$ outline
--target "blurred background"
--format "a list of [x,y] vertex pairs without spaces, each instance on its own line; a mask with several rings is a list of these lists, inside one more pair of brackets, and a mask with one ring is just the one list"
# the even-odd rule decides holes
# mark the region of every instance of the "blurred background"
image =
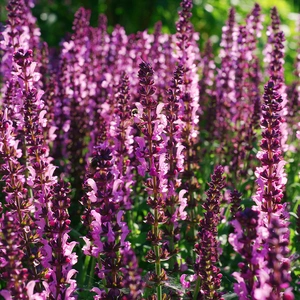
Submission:
[[[175,33],[175,23],[178,17],[177,12],[180,4],[180,0],[36,0],[33,13],[37,20],[42,33],[42,37],[51,46],[57,46],[67,32],[71,32],[72,25],[74,14],[78,8],[82,6],[91,10],[91,26],[97,26],[98,14],[105,13],[108,19],[109,29],[111,31],[114,25],[119,24],[125,27],[127,33],[131,33],[144,30],[148,27],[151,32],[155,23],[160,19],[163,24],[163,31]],[[237,20],[241,20],[249,13],[255,2],[252,0],[193,0],[194,5],[192,21],[197,31],[200,32],[202,40],[207,40],[207,37],[213,37],[213,42],[217,43],[221,35],[221,29],[227,17],[227,13],[230,6],[234,6],[237,11]],[[268,15],[272,6],[276,5],[280,14],[285,33],[287,37],[293,34],[295,20],[296,14],[300,12],[300,0],[261,0],[256,2],[261,5],[264,14],[266,14],[266,21],[268,21]],[[8,1],[0,0],[0,22],[5,23],[6,15],[6,11],[5,7]]]
[[[111,32],[115,24],[119,24],[125,28],[127,34],[148,29],[152,33],[154,25],[157,21],[161,20],[163,25],[163,32],[170,33],[175,33],[175,23],[178,18],[178,11],[180,4],[180,0],[35,0],[36,5],[33,9],[33,14],[37,19],[38,25],[41,29],[42,39],[48,43],[50,47],[59,47],[59,43],[63,40],[67,33],[72,31],[72,23],[74,18],[74,14],[78,8],[82,6],[91,10],[91,26],[97,26],[99,14],[104,13],[108,19],[108,31]],[[267,26],[270,22],[269,11],[276,4],[280,15],[283,30],[287,39],[286,50],[286,70],[287,78],[293,71],[293,63],[296,55],[297,41],[300,37],[299,33],[296,32],[296,22],[300,19],[299,15],[300,11],[300,0],[261,0],[257,1],[251,0],[193,0],[194,4],[192,22],[195,28],[200,34],[200,48],[202,51],[209,36],[214,44],[214,51],[218,53],[222,27],[227,19],[228,11],[231,6],[235,7],[237,14],[236,18],[239,24],[244,24],[245,17],[251,11],[256,1],[262,8],[262,12],[265,16],[265,20],[264,25]],[[0,0],[0,22],[5,24],[6,16],[6,8],[7,0]],[[264,42],[267,38],[263,36]],[[262,33],[265,35],[265,28]]]

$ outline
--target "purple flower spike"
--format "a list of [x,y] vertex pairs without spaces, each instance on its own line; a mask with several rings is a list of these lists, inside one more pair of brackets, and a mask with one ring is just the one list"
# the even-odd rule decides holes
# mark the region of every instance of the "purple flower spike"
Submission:
[[0,278],[6,282],[6,287],[0,291],[0,295],[1,295],[6,299],[29,299],[27,294],[26,283],[28,279],[29,273],[27,269],[22,267],[22,260],[24,256],[24,252],[22,250],[22,230],[20,226],[15,219],[15,215],[7,211],[0,219],[0,232],[1,230],[0,239],[0,271],[1,273]]
[[[31,12],[31,8],[35,5],[27,1],[21,0],[9,0],[7,6],[8,16],[7,25],[5,29],[1,34],[3,38],[0,43],[0,47],[4,54],[1,60],[1,72],[3,76],[2,82],[6,83],[10,80],[14,69],[13,64],[13,56],[16,51],[21,47],[27,51],[28,49],[32,49],[34,54],[34,59],[37,63],[39,65],[40,60],[38,47],[39,43],[40,31],[36,26],[36,18],[34,18]],[[4,95],[6,92],[6,84],[1,88]]]
[[134,182],[133,177],[133,168],[132,164],[133,156],[133,121],[130,112],[129,79],[125,72],[122,73],[116,97],[116,107],[114,113],[114,119],[111,123],[110,133],[114,142],[113,152],[116,159],[115,163],[117,172],[116,179],[119,183],[117,190],[116,196],[121,199],[122,205],[128,211],[132,206],[132,200],[130,199],[131,187]]
[[231,118],[231,114],[230,109],[235,109],[236,100],[234,91],[235,81],[235,65],[237,58],[237,37],[238,37],[236,21],[235,20],[235,9],[231,7],[226,25],[223,27],[222,34],[222,40],[220,46],[222,47],[220,52],[221,64],[221,68],[218,73],[216,81],[217,91],[217,121],[219,125],[218,128],[218,138],[222,143],[226,139],[227,131],[230,130],[229,125]]
[[282,108],[282,103],[283,101],[281,95],[276,91],[277,87],[274,82],[275,81],[270,80],[265,87],[264,99],[264,103],[262,106],[262,113],[263,117],[261,122],[261,126],[263,130],[262,135],[262,140],[260,145],[262,150],[258,152],[257,156],[262,163],[262,167],[258,167],[256,173],[258,180],[259,188],[258,193],[254,200],[258,206],[264,212],[268,214],[275,213],[282,208],[281,201],[283,194],[283,188],[286,182],[286,177],[283,167],[285,163],[281,156],[280,137],[281,137],[280,124],[284,121],[280,115]]
[[180,111],[179,115],[182,120],[185,134],[183,137],[184,142],[190,145],[197,140],[198,134],[199,112],[200,112],[199,103],[198,75],[197,70],[197,62],[200,57],[197,45],[198,35],[194,30],[192,23],[189,21],[192,15],[191,11],[193,6],[191,0],[182,0],[181,5],[182,9],[179,13],[179,20],[176,24],[177,33],[176,34],[177,40],[178,54],[177,58],[178,62],[183,68],[183,73],[182,92],[180,104]]
[[151,176],[145,183],[149,197],[147,203],[151,209],[146,218],[146,222],[152,226],[152,230],[148,232],[147,240],[151,241],[153,248],[146,254],[146,260],[151,263],[155,263],[155,274],[151,274],[150,281],[156,282],[157,288],[157,295],[158,299],[162,299],[162,290],[161,283],[167,279],[165,271],[161,267],[161,259],[167,260],[171,257],[166,243],[162,243],[162,231],[157,224],[163,224],[167,222],[167,218],[165,214],[165,200],[168,192],[167,175],[169,167],[166,163],[165,143],[162,137],[163,131],[167,124],[166,117],[162,113],[163,103],[159,103],[156,97],[153,77],[154,71],[149,63],[143,62],[140,65],[139,75],[140,87],[139,91],[140,97],[140,101],[136,103],[138,113],[135,118],[135,122],[140,129],[142,136],[135,138],[138,145],[136,148],[136,155],[140,163],[138,167],[138,171],[140,175],[144,176],[146,172]]
[[[261,128],[263,129],[262,136],[262,140],[260,145],[262,150],[257,155],[263,166],[256,169],[257,182],[259,186],[256,196],[253,198],[261,214],[258,230],[269,230],[269,238],[261,241],[262,246],[270,253],[277,250],[274,249],[274,243],[279,243],[283,241],[287,247],[289,239],[288,222],[288,214],[286,210],[286,205],[281,203],[282,201],[284,188],[287,181],[286,175],[284,171],[285,162],[282,158],[281,145],[280,141],[281,137],[281,125],[283,121],[281,114],[283,107],[283,100],[279,92],[281,83],[270,80],[265,87],[264,100],[262,107],[262,115]],[[268,263],[265,268],[265,271],[270,274],[270,279],[266,278],[261,272],[258,276],[259,280],[258,287],[253,294],[260,292],[266,286],[270,286],[270,295],[274,293],[279,297],[280,293],[285,289],[289,288],[289,277],[285,275],[289,269],[289,263],[286,250],[282,247],[281,256],[276,255],[277,262],[265,253],[263,257]],[[284,287],[272,281],[272,275],[277,277],[281,275],[284,282]],[[284,268],[278,267],[278,264],[286,264]],[[278,222],[280,222],[281,230],[275,229],[279,227]],[[273,235],[278,234],[278,239]]]
[[212,140],[214,139],[216,122],[216,115],[217,111],[216,100],[215,79],[216,75],[216,66],[214,60],[213,53],[212,44],[211,40],[208,40],[205,47],[204,54],[202,58],[202,66],[203,64],[202,76],[199,82],[199,90],[201,107],[203,111],[203,116],[200,118],[205,118],[205,130],[211,133],[208,138]]
[[[106,291],[95,288],[91,290],[97,293],[96,299],[117,299],[127,293],[120,291],[124,288],[129,289],[128,295],[140,295],[141,290],[137,291],[137,286],[142,287],[143,285],[139,277],[140,271],[134,266],[130,265],[126,259],[127,255],[131,255],[133,260],[135,258],[134,254],[130,248],[130,244],[126,240],[129,233],[127,225],[123,220],[122,200],[116,188],[117,182],[114,175],[116,172],[115,159],[106,142],[95,148],[84,185],[86,192],[85,196],[82,198],[82,202],[85,207],[84,224],[88,226],[88,233],[84,240],[86,244],[83,248],[84,254],[97,258],[96,273],[102,281]],[[136,277],[130,278],[134,269]],[[133,297],[131,299],[137,299]]]
[[198,204],[199,196],[196,196],[196,191],[199,187],[195,174],[199,166],[196,162],[196,148],[199,138],[199,114],[202,113],[199,103],[199,91],[198,84],[199,78],[197,70],[198,63],[200,59],[199,49],[197,45],[198,35],[194,30],[192,23],[190,21],[192,14],[191,10],[193,6],[191,0],[182,0],[181,5],[182,9],[179,13],[179,19],[176,24],[177,54],[177,60],[183,71],[181,91],[179,99],[179,109],[178,116],[181,122],[179,123],[181,132],[181,143],[183,147],[182,153],[185,158],[183,162],[184,169],[181,176],[182,180],[181,188],[187,191],[187,217],[192,223],[186,234],[187,238],[193,245],[196,238],[195,236],[197,220],[192,216],[197,215],[196,208]]
[[73,186],[77,188],[78,197],[82,196],[81,186],[84,178],[86,160],[83,151],[87,146],[88,137],[91,124],[89,124],[89,116],[91,113],[91,108],[89,108],[90,95],[93,96],[94,83],[90,82],[88,73],[92,67],[87,62],[89,59],[91,43],[89,37],[90,33],[89,20],[91,12],[83,8],[79,8],[75,15],[72,29],[74,30],[71,40],[63,43],[63,47],[61,57],[63,63],[63,77],[66,82],[62,87],[61,95],[64,97],[60,100],[63,101],[61,109],[64,119],[64,124],[62,124],[61,141],[66,155],[68,159],[67,171],[71,177]]
[[[240,264],[241,272],[236,272],[233,274],[238,282],[235,286],[235,290],[242,299],[247,299],[248,296],[254,299],[284,299],[285,297],[293,299],[292,289],[290,288],[289,263],[287,247],[289,239],[288,220],[288,214],[286,210],[286,205],[281,203],[282,201],[284,189],[287,179],[284,170],[285,161],[282,158],[282,150],[281,143],[283,118],[282,113],[285,104],[281,94],[282,80],[277,76],[281,71],[281,52],[273,51],[272,56],[275,57],[278,53],[278,62],[274,61],[271,78],[265,86],[263,98],[264,102],[261,107],[262,117],[260,125],[262,130],[261,151],[258,152],[257,157],[263,166],[256,168],[256,172],[258,188],[256,194],[253,198],[257,206],[236,214],[236,219],[231,223],[235,228],[235,233],[230,235],[229,240],[237,252],[238,252],[245,258],[246,262]],[[278,40],[280,40],[281,34],[279,34]]]
[[289,245],[289,231],[288,227],[284,226],[283,222],[276,215],[272,215],[270,222],[269,231],[269,235],[267,241],[269,245],[269,250],[268,257],[267,266],[271,271],[266,283],[273,288],[268,299],[286,299],[293,300],[294,296],[290,287],[291,278],[290,271],[290,260],[287,258],[289,253],[288,245]]
[[45,246],[47,253],[46,258],[48,261],[48,265],[49,269],[47,274],[50,293],[54,298],[70,300],[76,299],[74,292],[76,288],[76,280],[72,278],[77,272],[72,266],[77,263],[77,255],[73,252],[76,242],[74,241],[70,243],[68,234],[70,230],[69,226],[71,222],[69,218],[68,210],[70,206],[70,199],[68,195],[70,192],[70,185],[63,182],[59,182],[54,187],[53,192],[51,214],[49,215],[47,224],[45,227],[45,233],[47,237],[47,243]]
[[231,215],[232,219],[235,219],[236,214],[242,210],[241,205],[242,198],[241,200],[242,194],[240,193],[236,190],[235,190],[230,193],[231,202],[230,200],[231,206]]
[[229,235],[229,240],[235,251],[241,255],[246,261],[239,263],[240,272],[234,272],[233,275],[236,279],[238,283],[234,283],[234,291],[239,297],[239,299],[246,300],[250,297],[253,297],[254,291],[258,284],[255,280],[256,275],[259,269],[262,268],[263,264],[259,265],[264,259],[263,255],[260,250],[261,238],[266,236],[266,230],[264,230],[259,227],[260,217],[259,211],[247,207],[244,211],[238,211],[235,216],[235,219],[230,223],[234,226],[235,233]]
[[128,295],[123,295],[122,300],[129,300],[140,299],[141,297],[142,292],[145,286],[145,284],[142,280],[141,275],[141,269],[138,268],[138,263],[137,258],[133,251],[132,251],[129,246],[128,248],[125,247],[121,254],[122,256],[122,265],[125,266],[120,269],[123,274],[122,286],[126,288],[126,287],[130,287],[130,291]]
[[[166,236],[168,236],[170,241],[169,246],[169,250],[171,254],[176,254],[178,252],[177,245],[180,237],[179,230],[179,226],[178,221],[187,219],[187,213],[185,209],[187,205],[187,199],[185,195],[187,191],[183,189],[178,193],[178,187],[180,187],[181,181],[179,177],[181,172],[184,170],[184,157],[183,153],[184,147],[181,143],[181,137],[182,129],[181,122],[179,118],[179,99],[181,92],[180,87],[182,86],[183,74],[183,68],[180,64],[174,72],[174,76],[171,82],[171,86],[167,92],[168,97],[164,109],[167,121],[169,125],[165,127],[163,140],[164,139],[166,147],[167,157],[165,161],[168,166],[168,171],[166,175],[167,179],[168,191],[166,198],[166,214],[168,217],[166,232]],[[170,259],[170,269],[173,269],[177,263],[175,255]]]
[[[281,24],[277,9],[274,7],[271,11],[271,16],[272,22],[267,31],[268,38],[268,42],[267,46],[265,50],[265,60],[267,63],[270,78],[274,83],[274,89],[281,95],[282,99],[282,109],[280,114],[284,119],[288,112],[286,104],[287,103],[286,86],[284,82],[284,61],[285,45],[284,47],[285,38],[284,33],[280,29],[280,24]],[[282,148],[285,152],[288,148],[287,144],[286,144],[288,136],[287,124],[283,121],[280,126],[281,133],[281,137],[280,142]]]
[[[217,229],[220,219],[220,211],[221,191],[224,187],[225,183],[225,179],[223,176],[224,170],[222,166],[217,166],[214,171],[209,184],[209,189],[206,194],[207,198],[202,206],[205,211],[204,216],[200,223],[200,228],[198,233],[199,243],[195,244],[195,251],[197,255],[195,266],[195,273],[198,277],[196,283],[196,288],[194,292],[194,299],[208,299],[212,300],[217,299],[222,299],[221,294],[218,290],[220,288],[222,275],[219,268],[216,266],[218,261],[218,252]],[[199,292],[198,281],[201,282],[201,287]]]
[[[22,155],[21,149],[18,149],[19,142],[15,137],[16,132],[12,121],[8,120],[7,111],[0,111],[0,143],[1,165],[1,179],[6,182],[2,191],[5,196],[5,205],[4,209],[8,212],[4,212],[0,224],[2,236],[1,235],[0,249],[2,260],[0,259],[1,271],[7,283],[7,288],[14,290],[14,286],[17,287],[19,280],[23,281],[20,287],[26,284],[28,276],[22,277],[26,269],[24,264],[28,263],[29,273],[36,274],[37,272],[36,267],[31,263],[30,259],[37,258],[32,252],[32,244],[34,225],[30,215],[30,211],[34,211],[34,207],[32,199],[28,199],[27,195],[28,191],[25,187],[25,168],[20,164],[19,160]],[[10,266],[16,269],[16,274],[9,270]],[[15,258],[10,261],[10,251],[14,251],[11,254]],[[19,289],[16,293],[25,292]],[[24,297],[19,294],[18,297]],[[24,268],[24,272],[20,270]]]

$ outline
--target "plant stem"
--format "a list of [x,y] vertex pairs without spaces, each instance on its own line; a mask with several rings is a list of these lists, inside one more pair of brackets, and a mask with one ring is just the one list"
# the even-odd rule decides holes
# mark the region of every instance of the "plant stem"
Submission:
[[200,276],[198,276],[196,282],[195,288],[193,296],[193,300],[197,300],[200,288],[201,281]]

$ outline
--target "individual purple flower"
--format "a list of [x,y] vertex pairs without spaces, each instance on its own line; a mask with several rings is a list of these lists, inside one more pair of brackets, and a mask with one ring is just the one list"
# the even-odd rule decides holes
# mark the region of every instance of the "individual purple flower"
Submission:
[[190,288],[190,282],[189,282],[185,280],[186,276],[186,274],[182,274],[184,275],[181,275],[180,280],[181,284],[184,289],[186,289]]

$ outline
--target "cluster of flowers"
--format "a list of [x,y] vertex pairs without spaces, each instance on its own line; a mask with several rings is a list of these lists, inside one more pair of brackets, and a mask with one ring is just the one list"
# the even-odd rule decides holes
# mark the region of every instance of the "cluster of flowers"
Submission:
[[[235,21],[235,10],[231,9],[222,36],[219,68],[215,64],[210,40],[202,54],[198,45],[199,34],[195,31],[191,22],[192,0],[182,0],[175,34],[162,34],[161,23],[157,23],[153,35],[146,31],[128,35],[121,26],[116,26],[110,35],[107,31],[107,21],[105,15],[100,15],[98,27],[94,28],[89,25],[90,11],[81,8],[77,11],[73,25],[73,34],[61,44],[61,50],[58,57],[49,56],[47,44],[40,41],[40,32],[31,11],[33,0],[10,0],[7,6],[8,20],[1,39],[0,158],[1,186],[0,223],[0,295],[6,299],[77,299],[86,282],[83,278],[89,273],[87,291],[96,299],[222,299],[227,291],[222,288],[222,269],[219,263],[222,253],[218,231],[220,224],[227,223],[229,241],[240,261],[231,274],[236,280],[233,289],[239,299],[294,299],[289,252],[289,203],[284,200],[286,180],[284,153],[300,151],[287,136],[300,139],[300,122],[298,108],[300,101],[300,52],[297,57],[295,79],[291,87],[284,84],[284,37],[276,7],[271,12],[272,22],[267,31],[268,41],[265,50],[266,79],[257,53],[258,43],[263,27],[260,7],[257,3],[242,26]],[[144,243],[148,242],[147,252],[140,250],[130,234],[137,227],[145,233]],[[69,233],[81,221],[80,239],[71,240]],[[177,278],[183,288],[177,289],[170,285],[170,278]],[[242,199],[250,194],[254,202],[246,207]],[[82,269],[75,267],[79,257],[87,263]],[[216,164],[205,194],[205,186],[214,164]],[[257,132],[261,132],[260,148],[257,153]],[[229,197],[222,195],[224,187],[232,191]],[[260,85],[267,81],[261,98]],[[147,275],[140,267],[147,264]]]

